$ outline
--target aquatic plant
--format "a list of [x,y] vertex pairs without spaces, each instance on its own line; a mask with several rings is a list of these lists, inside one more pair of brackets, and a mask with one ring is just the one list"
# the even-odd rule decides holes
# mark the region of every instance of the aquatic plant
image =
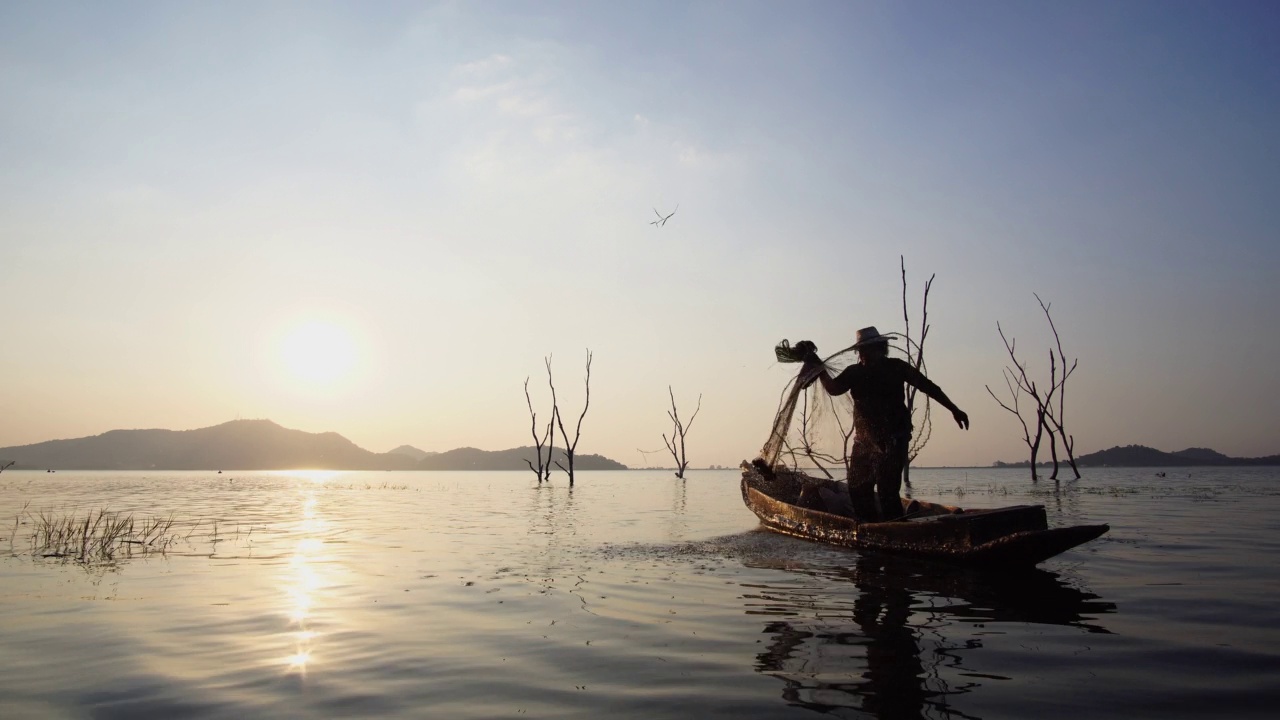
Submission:
[[29,502],[24,503],[23,507],[15,517],[14,525],[9,537],[10,555],[16,555],[14,548],[14,541],[17,535],[22,516],[26,513],[29,506]]
[[391,490],[400,491],[411,490],[418,491],[418,488],[411,488],[408,484],[384,482],[379,484],[370,483],[366,481],[361,483],[337,484],[328,485],[326,489],[333,490]]
[[132,513],[119,513],[104,509],[88,511],[82,516],[74,510],[63,515],[44,509],[31,514],[25,507],[15,520],[15,535],[19,520],[25,515],[32,528],[29,540],[32,555],[44,558],[56,558],[87,564],[110,562],[139,554],[164,553],[178,538],[170,533],[174,523],[174,516],[137,519]]

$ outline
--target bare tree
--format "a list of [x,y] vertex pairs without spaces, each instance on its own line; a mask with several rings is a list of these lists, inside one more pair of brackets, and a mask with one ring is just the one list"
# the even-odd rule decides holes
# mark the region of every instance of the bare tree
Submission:
[[[909,363],[918,371],[924,372],[924,344],[930,328],[928,321],[928,303],[931,286],[937,274],[933,273],[924,285],[921,318],[921,328],[919,341],[912,341],[910,329],[911,325],[907,302],[907,293],[908,289],[904,256],[900,255],[905,352]],[[903,482],[910,489],[910,465],[929,441],[932,429],[930,412],[931,404],[926,394],[918,425],[920,431],[913,433],[908,447],[907,456],[903,471]],[[915,387],[908,384],[906,392],[906,406],[913,425],[917,425],[917,415],[915,403],[918,391]]]
[[669,393],[671,400],[671,410],[667,413],[673,424],[672,435],[670,439],[663,433],[664,442],[674,458],[676,465],[676,470],[675,474],[677,478],[684,479],[684,472],[688,464],[685,443],[685,437],[700,410],[701,394],[699,396],[697,406],[694,413],[687,422],[680,420],[672,388],[669,385]]
[[[553,401],[553,415],[561,436],[565,443],[565,452],[568,468],[555,461],[556,466],[567,474],[570,487],[573,487],[575,478],[574,471],[574,461],[577,443],[580,437],[581,425],[589,408],[590,392],[590,373],[592,358],[592,352],[588,349],[586,353],[585,393],[584,406],[577,422],[574,436],[571,443],[564,428],[562,417],[555,399],[554,385],[552,385]],[[549,383],[551,374],[548,360],[548,369]]]
[[[1036,298],[1044,312],[1054,336],[1056,348],[1049,348],[1049,376],[1048,389],[1044,390],[1029,376],[1026,366],[1016,355],[1016,341],[1006,337],[999,322],[997,328],[1012,364],[1004,368],[1003,372],[1010,397],[1008,402],[1002,400],[987,386],[987,391],[1002,408],[1016,416],[1023,428],[1024,440],[1029,449],[1032,479],[1037,480],[1036,465],[1039,450],[1047,432],[1052,465],[1051,479],[1057,480],[1060,464],[1058,454],[1058,441],[1062,442],[1075,477],[1080,477],[1073,453],[1074,437],[1066,431],[1063,419],[1065,414],[1065,387],[1067,379],[1073,374],[1078,364],[1078,359],[1073,359],[1069,366],[1062,349],[1059,335],[1050,313],[1049,306],[1037,294]],[[1026,417],[1018,400],[1025,394],[1035,402],[1034,411],[1028,408]],[[1027,422],[1034,414],[1035,432]]]
[[[1027,378],[1025,366],[1016,359],[1016,340],[1008,340],[998,322],[997,328],[1013,364],[1012,367],[1006,366],[1002,371],[1010,397],[1008,402],[1000,399],[989,386],[984,386],[988,392],[1001,407],[1015,416],[1019,421],[1023,430],[1024,441],[1029,448],[1032,481],[1039,480],[1036,471],[1036,463],[1045,428],[1044,417],[1044,405],[1036,384]],[[1023,394],[1029,395],[1035,402],[1035,409],[1030,411],[1035,421],[1029,425],[1020,400]],[[1033,424],[1035,429],[1033,434],[1031,428]]]
[[6,463],[0,464],[0,474],[6,469],[14,465],[17,461],[10,461]]
[[[1078,358],[1073,358],[1069,366],[1063,350],[1059,334],[1050,313],[1050,304],[1045,303],[1037,294],[1035,296],[1045,315],[1054,338],[1057,355],[1057,363],[1054,362],[1054,349],[1050,349],[1049,354],[1051,366],[1051,380],[1055,364],[1061,367],[1062,375],[1056,382],[1057,407],[1054,409],[1052,402],[1047,403],[1045,418],[1051,430],[1062,444],[1075,478],[1081,478],[1074,456],[1074,437],[1065,430],[1065,400],[1067,379],[1074,373],[1078,364]],[[1054,469],[1052,478],[1056,479],[1058,470],[1057,452],[1054,445]]]
[[[836,479],[827,466],[843,466],[847,477],[851,462],[851,451],[854,428],[852,416],[838,411],[832,397],[810,391],[801,395],[801,404],[799,408],[799,431],[794,440],[784,440],[784,454],[791,458],[791,467],[800,469],[802,458],[808,461],[807,467],[820,471],[829,479]],[[840,435],[841,441],[838,455],[828,432],[823,434],[828,440],[822,443],[817,427],[823,424],[819,418],[820,414],[829,415]],[[822,448],[814,443],[819,442]]]
[[647,469],[652,467],[649,460],[649,455],[661,453],[661,449],[650,450],[652,451],[646,451],[640,448],[636,448],[637,452],[639,452],[642,456],[645,467]]
[[[525,378],[524,389],[527,403],[531,416],[531,428],[537,459],[536,468],[527,457],[526,462],[535,474],[540,485],[544,480],[549,480],[551,461],[550,453],[551,447],[544,462],[543,447],[550,440],[553,444],[553,435],[554,425],[553,421],[548,421],[546,433],[540,436],[539,434],[536,413],[533,408],[528,388],[529,378]],[[554,405],[553,407],[553,420],[554,418]]]
[[[826,398],[820,398],[815,392],[807,392],[802,397],[803,403],[800,410],[800,424],[801,430],[799,438],[800,445],[798,449],[809,461],[816,468],[825,474],[829,480],[835,478],[823,463],[834,464],[843,458],[836,458],[832,454],[819,451],[814,445],[814,429],[812,421],[814,414],[818,407],[810,408],[811,398],[816,406],[824,400],[831,402]],[[792,466],[799,467],[794,447],[792,453]],[[841,415],[835,415],[836,422],[840,423]],[[844,459],[847,468],[847,453],[844,453]]]
[[544,357],[544,365],[546,369],[548,378],[548,382],[552,397],[552,414],[551,418],[548,422],[547,441],[547,458],[545,466],[544,480],[550,481],[552,460],[554,456],[554,433],[553,429],[556,418],[558,414],[558,407],[552,375],[551,366],[551,356],[549,355]]

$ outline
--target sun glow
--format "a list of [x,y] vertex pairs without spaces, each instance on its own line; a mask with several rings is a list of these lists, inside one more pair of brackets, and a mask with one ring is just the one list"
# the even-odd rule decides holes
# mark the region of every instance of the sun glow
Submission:
[[356,363],[356,344],[352,336],[339,326],[323,322],[310,322],[295,327],[282,338],[280,345],[280,359],[286,371],[295,379],[314,385],[329,385],[344,379],[350,375]]
[[301,509],[302,518],[297,531],[299,535],[295,552],[288,562],[289,574],[283,588],[286,594],[285,613],[294,628],[292,652],[283,658],[288,672],[305,674],[312,659],[312,650],[318,634],[309,627],[314,610],[322,590],[327,584],[322,574],[326,566],[323,556],[324,542],[320,536],[325,532],[327,523],[319,514],[317,508],[318,501],[313,488],[307,488],[302,498]]

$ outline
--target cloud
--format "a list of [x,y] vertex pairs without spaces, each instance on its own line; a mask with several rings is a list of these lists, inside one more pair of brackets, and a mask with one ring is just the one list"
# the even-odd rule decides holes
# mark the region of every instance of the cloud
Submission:
[[512,66],[512,58],[504,54],[493,54],[485,59],[461,64],[453,68],[453,75],[463,77],[482,77],[498,73]]
[[697,165],[706,161],[707,157],[705,153],[698,148],[685,143],[675,143],[676,157],[681,164],[690,165]]
[[516,89],[514,81],[504,83],[496,83],[485,85],[466,85],[453,90],[451,98],[455,102],[463,104],[470,104],[480,102],[496,96],[500,97],[507,96]]
[[484,144],[489,145],[500,138],[531,139],[541,145],[572,141],[581,135],[580,119],[555,92],[556,79],[562,76],[554,59],[555,51],[544,51],[530,54],[553,56],[519,62],[505,54],[495,54],[482,60],[459,64],[450,73],[450,85],[447,93],[449,100],[465,112],[478,113],[482,121],[487,110],[490,136]]
[[748,169],[750,159],[739,149],[714,149],[690,132],[675,124],[656,121],[638,112],[633,119],[632,127],[638,143],[650,157],[655,165],[667,167],[669,171],[705,173],[709,174],[742,173]]

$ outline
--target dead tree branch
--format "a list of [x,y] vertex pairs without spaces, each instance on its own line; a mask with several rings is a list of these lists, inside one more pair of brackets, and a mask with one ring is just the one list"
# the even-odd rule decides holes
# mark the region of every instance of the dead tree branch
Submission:
[[554,418],[565,444],[565,453],[568,467],[566,468],[558,462],[554,463],[568,475],[569,485],[573,487],[575,478],[574,469],[574,458],[581,431],[581,426],[589,407],[590,395],[590,374],[592,358],[592,354],[589,348],[586,353],[585,392],[584,406],[576,424],[575,434],[571,443],[564,427],[561,414],[557,406],[555,410]]
[[[1045,303],[1037,293],[1035,296],[1045,315],[1054,338],[1058,362],[1062,370],[1062,375],[1057,385],[1057,396],[1058,402],[1056,410],[1050,405],[1046,413],[1046,418],[1050,424],[1050,428],[1062,443],[1075,478],[1081,478],[1074,456],[1074,437],[1065,431],[1065,399],[1067,379],[1074,373],[1078,365],[1078,358],[1072,359],[1069,367],[1062,346],[1059,333],[1050,313],[1050,304]],[[1054,350],[1050,348],[1050,359],[1053,364]]]
[[549,427],[547,435],[548,449],[545,470],[545,480],[550,480],[552,458],[554,457],[554,425],[559,414],[558,405],[553,379],[551,365],[551,354],[544,358],[544,363],[547,373],[549,386],[552,398],[552,414],[551,418],[548,422]]
[[[827,402],[831,405],[832,413],[835,419],[836,425],[841,437],[841,445],[840,449],[846,478],[850,475],[852,467],[852,448],[855,431],[854,419],[851,413],[835,412],[834,398],[828,398]],[[830,472],[826,474],[831,478]]]
[[[531,429],[537,460],[536,468],[530,460],[526,458],[526,463],[535,474],[540,485],[545,480],[549,480],[551,459],[549,450],[545,461],[543,455],[543,447],[549,439],[553,441],[553,424],[549,421],[546,433],[539,436],[536,413],[533,408],[528,387],[529,378],[525,377],[524,388],[527,404],[531,417]],[[554,416],[554,403],[553,405],[553,418]]]
[[663,440],[674,459],[676,464],[676,470],[675,474],[677,478],[684,479],[684,472],[688,465],[685,443],[686,435],[700,410],[701,394],[699,395],[696,410],[687,422],[682,422],[679,417],[673,391],[669,385],[669,394],[671,401],[671,409],[667,413],[673,424],[672,435],[670,439],[663,433]]
[[648,456],[652,454],[656,454],[662,451],[657,449],[650,451],[646,451],[640,448],[636,448],[637,452],[641,454],[646,468],[650,468]]
[[[811,397],[815,404],[823,402],[813,390],[805,392],[802,396],[803,403],[800,409],[800,427],[799,450],[815,468],[824,473],[828,479],[835,479],[823,463],[835,464],[839,460],[830,454],[819,451],[814,445],[814,428],[812,424],[814,413],[820,410],[820,406],[811,408]],[[789,448],[793,467],[798,469],[800,465],[796,456],[796,448]],[[837,422],[841,416],[836,415]],[[831,403],[829,398],[825,401]]]
[[1044,398],[1041,412],[1044,418],[1046,429],[1049,430],[1048,437],[1051,456],[1051,470],[1050,479],[1057,480],[1060,467],[1058,455],[1057,436],[1052,430],[1048,419],[1053,405],[1054,396],[1059,388],[1056,359],[1051,349],[1048,354],[1050,367],[1049,384],[1049,389]]
[[[1024,364],[1016,358],[1016,340],[1010,340],[1004,333],[1001,325],[997,322],[997,329],[1012,363],[1002,371],[1010,397],[1009,402],[1002,401],[989,386],[984,386],[996,402],[1004,409],[1017,417],[1023,430],[1023,439],[1030,452],[1030,463],[1032,480],[1037,481],[1036,463],[1045,428],[1045,403],[1036,383],[1029,378]],[[1035,401],[1035,409],[1028,412],[1034,416],[1034,435],[1027,418],[1023,413],[1020,398],[1024,392]]]
[[[1060,467],[1057,443],[1061,443],[1076,479],[1080,476],[1074,456],[1074,437],[1064,428],[1066,383],[1078,367],[1078,359],[1072,359],[1069,364],[1062,347],[1060,337],[1050,312],[1050,306],[1036,294],[1036,298],[1047,319],[1054,338],[1054,346],[1048,350],[1049,370],[1048,390],[1041,392],[1035,382],[1030,379],[1025,364],[1016,357],[1015,343],[1006,337],[999,323],[997,327],[1013,365],[1005,368],[1006,377],[1013,403],[1012,408],[988,390],[1001,406],[1018,416],[1024,430],[1024,439],[1030,448],[1033,480],[1035,476],[1035,463],[1041,439],[1047,430],[1052,464],[1051,479],[1057,480]],[[1017,398],[1020,393],[1027,393],[1035,402],[1036,430],[1033,443],[1027,420],[1018,411]]]
[[[908,286],[905,267],[905,257],[900,255],[905,351],[907,361],[918,371],[924,371],[924,346],[930,327],[928,320],[928,302],[932,283],[936,277],[936,273],[931,275],[924,285],[921,309],[920,336],[917,342],[911,338],[911,326],[907,300]],[[923,410],[920,414],[919,432],[914,433],[908,447],[907,456],[903,471],[903,482],[910,489],[910,466],[931,438],[930,398],[926,395]],[[913,425],[917,425],[916,408],[915,403],[918,391],[914,386],[908,385],[906,393],[906,406]]]

